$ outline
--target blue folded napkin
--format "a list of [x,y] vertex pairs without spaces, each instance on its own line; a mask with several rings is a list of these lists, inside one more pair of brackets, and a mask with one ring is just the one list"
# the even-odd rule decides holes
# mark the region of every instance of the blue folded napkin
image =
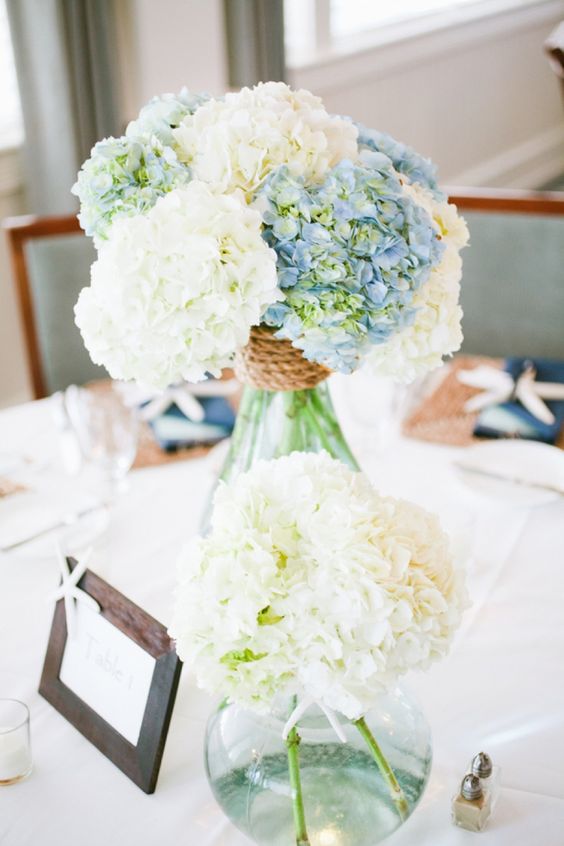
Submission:
[[205,415],[203,422],[195,422],[186,417],[182,411],[173,403],[165,412],[149,422],[157,442],[162,449],[168,452],[174,452],[183,448],[201,445],[210,445],[217,442],[230,435],[233,429],[235,421],[235,413],[227,400],[222,397],[198,397],[198,401],[203,407]]
[[[544,423],[534,416],[518,401],[508,402],[486,408],[481,411],[475,424],[474,433],[478,437],[499,438],[515,437],[535,440],[551,444],[555,443],[564,424],[564,400],[544,401],[556,418],[553,424]],[[541,358],[534,359],[517,357],[506,358],[504,369],[516,380],[523,371],[527,363],[531,361],[537,370],[536,381],[564,383],[564,361]]]

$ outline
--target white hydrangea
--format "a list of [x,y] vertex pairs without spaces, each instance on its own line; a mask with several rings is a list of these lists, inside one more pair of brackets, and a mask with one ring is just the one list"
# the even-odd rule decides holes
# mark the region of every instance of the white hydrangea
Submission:
[[463,338],[461,324],[463,313],[459,303],[462,263],[459,252],[468,242],[469,235],[465,220],[458,214],[455,204],[438,201],[419,184],[404,185],[404,192],[428,211],[446,247],[441,260],[431,272],[429,278],[416,294],[412,304],[418,310],[413,324],[392,336],[384,343],[373,347],[367,357],[366,366],[373,372],[405,382],[409,382],[442,365],[444,357],[452,354],[460,348]]
[[447,246],[459,251],[468,244],[469,234],[465,219],[458,214],[456,205],[447,201],[437,200],[430,191],[420,184],[416,183],[410,184],[404,183],[404,192],[427,211],[434,222],[442,238]]
[[295,453],[277,460],[258,463],[230,484],[221,486],[215,496],[211,534],[191,541],[180,561],[176,606],[170,631],[181,657],[195,672],[199,686],[257,710],[267,710],[275,694],[282,691],[312,698],[354,720],[369,710],[382,690],[408,669],[425,667],[445,654],[466,602],[460,574],[455,570],[449,542],[435,517],[414,504],[380,496],[365,477],[325,454]]
[[91,286],[82,290],[75,309],[76,321],[93,361],[106,367],[113,378],[134,380],[160,389],[182,379],[196,381],[204,379],[207,372],[217,375],[230,362],[234,351],[247,343],[251,326],[259,323],[264,308],[283,297],[277,287],[276,256],[261,237],[261,217],[237,196],[217,196],[204,183],[194,181],[161,198],[146,214],[117,219],[91,271]]
[[240,188],[249,199],[273,169],[285,163],[294,175],[303,175],[313,182],[319,181],[329,169],[345,158],[356,159],[358,130],[350,121],[328,114],[319,98],[305,90],[294,91],[282,82],[269,82],[228,94],[221,100],[211,100],[199,107],[195,113],[187,116],[173,133],[179,158],[190,164],[195,177],[215,185],[217,190],[227,192]]

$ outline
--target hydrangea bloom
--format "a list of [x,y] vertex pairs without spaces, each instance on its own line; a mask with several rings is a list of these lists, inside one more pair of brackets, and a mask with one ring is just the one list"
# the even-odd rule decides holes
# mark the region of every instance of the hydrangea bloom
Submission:
[[392,377],[399,381],[409,382],[442,364],[443,358],[459,349],[463,337],[461,328],[462,310],[459,304],[460,284],[462,273],[462,264],[459,252],[467,244],[469,235],[465,222],[458,214],[455,206],[446,202],[439,202],[421,185],[406,186],[406,192],[428,211],[442,240],[444,252],[440,262],[432,269],[429,279],[414,296],[413,303],[416,313],[413,323],[392,337],[382,347],[374,347],[367,358],[367,366],[375,372]]
[[362,167],[345,160],[336,166],[317,187],[305,184],[303,178],[293,177],[284,166],[271,176],[260,193],[256,206],[262,210],[265,227],[264,237],[277,253],[280,286],[286,295],[284,302],[269,308],[264,317],[266,324],[279,327],[278,336],[290,339],[306,358],[345,373],[356,370],[370,346],[381,344],[392,335],[412,323],[415,316],[413,304],[415,294],[428,278],[431,267],[438,262],[442,249],[438,234],[426,210],[406,194],[389,159],[385,155],[371,153]]
[[235,196],[217,196],[203,183],[194,181],[162,198],[147,214],[116,220],[109,239],[92,268],[92,287],[83,289],[75,309],[76,320],[93,361],[106,367],[113,378],[130,379],[161,388],[181,379],[196,381],[205,378],[207,371],[216,375],[230,362],[235,350],[247,342],[251,325],[258,323],[264,308],[280,297],[276,279],[275,255],[261,238],[261,216]]
[[190,172],[186,165],[179,162],[173,150],[164,146],[155,138],[150,141],[143,142],[132,138],[123,137],[118,139],[109,138],[97,143],[92,150],[90,158],[83,165],[72,191],[80,199],[81,205],[79,220],[87,235],[93,236],[97,246],[106,239],[114,219],[121,216],[141,213],[151,208],[158,198],[190,180]]
[[218,190],[226,192],[239,188],[250,198],[271,171],[281,164],[287,165],[292,173],[305,176],[312,182],[320,180],[328,170],[344,158],[354,158],[357,154],[357,130],[350,121],[328,114],[319,98],[304,90],[293,91],[283,83],[270,82],[225,95],[224,100],[211,100],[183,120],[181,125],[174,133],[180,159],[190,164],[196,177],[216,186]]
[[[121,218],[148,214],[160,198],[196,180],[206,184],[216,196],[236,194],[263,213],[263,237],[276,252],[279,284],[285,295],[265,301],[265,312],[259,317],[311,360],[348,374],[369,357],[376,369],[407,380],[440,363],[442,356],[456,350],[461,342],[459,296],[460,262],[458,252],[465,242],[465,226],[437,188],[433,164],[386,134],[358,126],[349,119],[328,114],[321,100],[305,90],[293,91],[283,83],[263,83],[217,100],[183,91],[153,98],[120,139],[109,138],[95,145],[72,190],[81,200],[80,222],[100,250]],[[105,343],[118,373],[118,325],[99,316],[95,348],[101,349],[104,329],[111,333]],[[177,226],[169,225],[183,237],[182,213]],[[148,369],[154,376],[156,364],[148,353]],[[146,295],[146,309],[161,307]],[[124,369],[141,373],[142,352],[135,367]],[[169,370],[166,363],[158,380]]]
[[325,454],[294,453],[287,457],[255,464],[250,471],[216,492],[211,535],[191,541],[180,561],[176,606],[170,632],[176,640],[179,655],[195,672],[200,686],[257,710],[266,710],[278,691],[311,698],[356,720],[373,705],[378,694],[409,669],[424,668],[445,654],[466,602],[460,575],[454,567],[449,542],[435,517],[411,503],[380,496],[363,476]]
[[396,171],[408,177],[410,183],[418,183],[430,190],[439,197],[444,197],[437,187],[436,176],[436,167],[430,160],[423,157],[410,147],[383,132],[367,128],[360,124],[356,124],[359,131],[358,140],[359,151],[370,150],[383,153],[390,158]]
[[210,98],[204,94],[192,94],[185,86],[178,95],[168,93],[153,97],[141,110],[137,119],[129,123],[125,133],[128,137],[150,141],[152,137],[156,137],[164,146],[174,147],[173,129],[177,128],[186,116],[192,114],[204,103]]

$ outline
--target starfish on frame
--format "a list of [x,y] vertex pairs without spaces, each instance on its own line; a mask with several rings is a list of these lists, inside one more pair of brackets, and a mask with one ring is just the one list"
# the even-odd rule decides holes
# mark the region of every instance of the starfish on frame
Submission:
[[86,570],[92,554],[92,546],[87,550],[81,560],[77,561],[75,567],[71,569],[68,558],[63,554],[60,544],[56,542],[56,555],[62,579],[58,588],[50,595],[49,599],[56,601],[63,599],[64,604],[68,638],[74,639],[76,631],[76,602],[80,601],[96,613],[100,613],[100,607],[97,601],[87,593],[78,587],[78,583],[84,574]]

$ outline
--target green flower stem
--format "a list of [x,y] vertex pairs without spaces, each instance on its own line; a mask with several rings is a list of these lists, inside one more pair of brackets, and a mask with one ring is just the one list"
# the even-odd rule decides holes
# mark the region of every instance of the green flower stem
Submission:
[[250,453],[246,459],[245,464],[241,469],[245,471],[251,467],[254,461],[261,458],[260,452],[260,448],[264,435],[264,430],[267,424],[267,416],[270,403],[272,399],[272,395],[264,391],[255,392],[253,411],[253,434]]
[[255,395],[250,392],[243,391],[235,425],[232,435],[231,448],[231,452],[239,452],[245,432],[245,427],[251,423],[253,406],[255,402]]
[[[316,414],[311,405],[308,397],[304,405],[303,414],[307,417],[310,427],[315,433],[322,447],[331,455],[332,455],[334,451],[326,432],[320,423]],[[324,416],[323,419],[324,423],[326,422]]]
[[373,755],[381,774],[389,789],[391,797],[402,821],[408,818],[409,812],[409,807],[403,791],[389,763],[363,717],[353,722],[370,749]]
[[302,448],[302,441],[299,423],[300,397],[301,392],[288,391],[283,393],[282,400],[284,404],[284,422],[281,440],[278,451],[280,455],[287,455]]
[[226,465],[228,472],[220,477],[228,483],[232,478],[250,467],[253,458],[252,451],[256,442],[256,429],[261,419],[260,408],[262,397],[259,391],[243,391],[235,425],[232,435],[231,443]]
[[[322,400],[319,392],[315,390],[311,391],[311,400],[313,408],[313,414],[323,421],[323,425],[337,447],[339,453],[338,457],[346,463],[353,469],[360,470],[359,465],[349,447],[343,434],[336,417],[327,386],[321,386],[320,390],[324,390],[326,394],[325,404]],[[335,454],[335,447],[332,448],[331,454]]]
[[309,846],[310,842],[307,832],[303,799],[300,774],[299,759],[299,746],[301,739],[297,731],[296,725],[294,726],[289,733],[286,741],[290,783],[292,794],[292,803],[296,840],[296,846]]

